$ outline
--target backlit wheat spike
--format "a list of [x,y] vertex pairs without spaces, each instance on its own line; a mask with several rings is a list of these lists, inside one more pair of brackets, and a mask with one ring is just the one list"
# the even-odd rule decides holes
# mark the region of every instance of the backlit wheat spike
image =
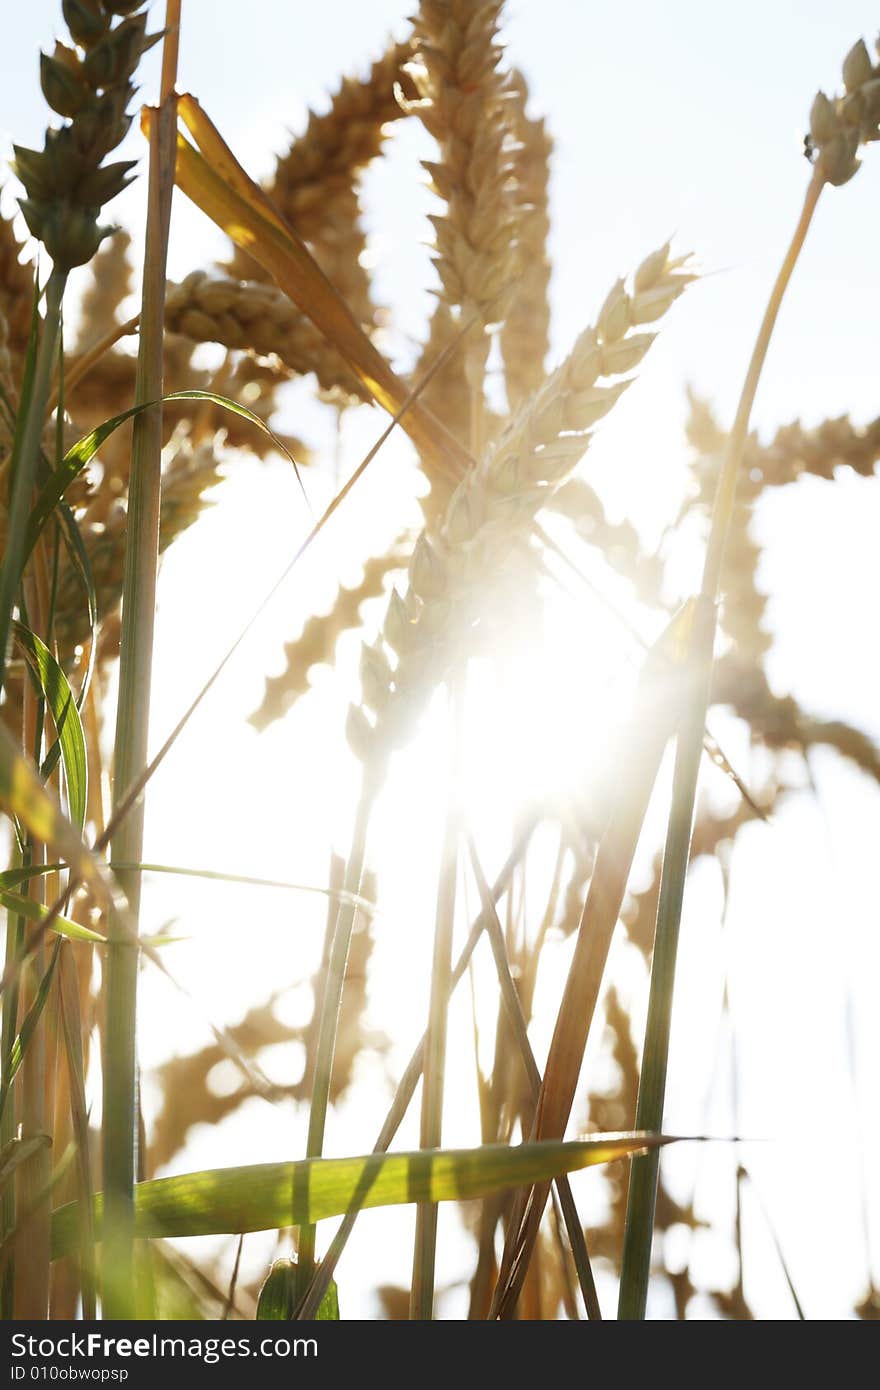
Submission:
[[[282,215],[304,240],[310,243],[327,274],[364,324],[372,322],[368,280],[359,262],[364,248],[356,197],[357,174],[380,153],[388,124],[406,115],[396,97],[397,90],[412,98],[416,92],[404,67],[412,52],[411,43],[393,44],[373,65],[365,79],[345,78],[325,114],[310,113],[306,131],[294,139],[286,153],[280,156],[266,188]],[[266,280],[266,273],[244,252],[236,250],[229,264],[234,277],[250,280]]]
[[641,600],[658,607],[662,605],[663,564],[658,555],[646,550],[635,527],[626,518],[616,523],[609,520],[598,494],[584,479],[575,476],[563,484],[546,503],[549,510],[571,521],[578,535],[586,544],[600,552],[607,564],[630,581]]
[[[459,484],[436,533],[421,533],[410,560],[406,597],[392,592],[381,641],[397,660],[390,679],[379,679],[387,664],[381,645],[376,652],[376,672],[368,675],[362,708],[352,708],[348,729],[349,740],[357,756],[383,758],[419,715],[428,691],[443,678],[456,658],[460,638],[480,620],[482,593],[490,577],[504,568],[540,509],[569,476],[588,445],[594,425],[607,413],[632,379],[628,374],[641,362],[655,335],[635,330],[660,318],[694,277],[685,267],[686,258],[670,259],[668,243],[647,258],[635,272],[631,293],[620,280],[605,300],[595,326],[582,334],[568,358],[524,405],[477,466]],[[364,711],[372,710],[374,724]]]
[[[862,477],[872,476],[880,456],[880,419],[861,429],[854,427],[846,416],[806,429],[797,421],[780,429],[769,443],[763,445],[755,434],[750,437],[744,451],[742,477],[732,518],[724,571],[725,602],[720,615],[724,628],[737,642],[740,659],[747,652],[760,659],[769,649],[772,640],[763,623],[767,601],[757,584],[756,573],[762,551],[750,529],[754,503],[766,488],[790,485],[806,475],[832,480],[839,468],[849,468]],[[709,505],[726,437],[708,405],[691,393],[687,437],[697,453],[691,467],[698,488],[693,504]]]
[[744,480],[745,489],[784,485],[806,475],[832,480],[838,468],[848,468],[858,475],[867,478],[875,474],[880,458],[880,417],[861,428],[853,425],[847,416],[825,421],[815,427],[806,429],[797,421],[780,429],[767,445],[748,445],[745,457],[746,476]]
[[[846,415],[806,428],[798,420],[779,428],[767,443],[761,443],[756,434],[749,437],[744,453],[743,474],[739,487],[742,495],[754,497],[765,488],[789,485],[806,475],[833,481],[837,468],[848,468],[861,477],[873,477],[880,458],[880,416],[863,427],[855,426]],[[695,473],[702,501],[707,499],[717,471],[717,458],[723,448],[726,436],[707,403],[689,392],[688,440],[702,458],[702,463]]]
[[547,253],[547,240],[550,228],[548,206],[549,161],[552,150],[552,141],[542,120],[530,118],[526,112],[528,90],[523,75],[515,71],[511,76],[513,132],[516,142],[514,165],[519,201],[523,206],[518,231],[517,278],[512,300],[500,333],[500,342],[508,401],[511,411],[540,386],[544,378],[544,364],[549,348],[550,307],[549,302],[550,265]]
[[166,301],[165,321],[168,330],[196,342],[218,342],[231,349],[245,349],[267,356],[273,355],[298,374],[314,373],[323,390],[340,392],[347,398],[369,399],[365,389],[343,359],[306,317],[299,312],[288,297],[272,285],[253,282],[243,282],[194,270],[181,284],[170,287]]
[[[445,365],[431,379],[422,393],[425,403],[466,448],[470,443],[470,397],[462,343],[458,343]],[[413,385],[419,382],[437,359],[461,334],[460,325],[443,298],[437,300],[430,322],[428,339],[423,346],[416,367],[409,377]],[[421,459],[421,465],[431,485],[430,492],[419,500],[426,524],[433,529],[439,524],[449,502],[455,485],[448,473],[432,468],[426,459]],[[482,432],[485,439],[496,438],[501,423],[497,416],[484,405],[482,412]]]
[[320,234],[314,242],[315,257],[327,276],[346,302],[363,328],[368,332],[376,326],[377,312],[372,298],[370,277],[366,267],[367,253],[367,242],[361,219],[361,209],[356,189],[347,189],[334,196]]
[[394,44],[373,64],[366,79],[345,78],[325,114],[309,113],[307,128],[278,160],[272,177],[265,187],[281,214],[307,242],[318,239],[338,196],[353,189],[357,174],[380,153],[388,124],[406,115],[398,101],[395,89],[401,88],[405,96],[414,97],[415,90],[404,66],[412,55],[411,43]]
[[[708,805],[700,807],[695,821],[693,842],[692,861],[700,857],[715,857],[721,845],[734,841],[742,827],[755,821],[758,813],[744,799],[740,799],[733,811],[728,814],[718,813]],[[628,938],[648,960],[652,948],[662,865],[662,857],[658,855],[654,859],[652,879],[646,888],[629,896],[621,913],[621,921],[625,927]],[[772,781],[761,791],[761,804],[768,812],[772,812],[786,788]]]
[[[435,264],[441,281],[441,294],[450,306],[459,309],[463,323],[476,315],[485,322],[500,322],[506,310],[501,293],[511,291],[516,270],[516,232],[519,219],[518,196],[515,186],[510,100],[504,75],[498,70],[502,52],[496,41],[500,0],[482,4],[473,0],[423,0],[413,23],[417,54],[409,69],[420,99],[414,108],[439,146],[439,160],[425,163],[434,190],[446,205],[444,215],[432,217],[436,240]],[[489,342],[472,334],[465,357],[470,383],[481,387]]]
[[[467,445],[469,416],[466,381],[461,352],[455,352],[427,385],[423,393],[424,401],[438,416],[463,444]],[[419,380],[453,339],[457,330],[456,322],[448,305],[443,299],[438,299],[430,321],[429,335],[421,350],[419,359],[411,377],[413,385]],[[440,488],[444,479],[430,479]]]
[[831,747],[876,781],[880,783],[880,748],[870,736],[843,721],[822,719],[810,714],[791,696],[777,696],[771,689],[766,675],[760,666],[740,660],[734,651],[718,658],[713,674],[712,699],[714,703],[729,705],[737,715],[747,722],[754,737],[772,750],[795,749],[806,753],[814,747]]
[[687,258],[670,259],[668,243],[646,259],[635,273],[632,292],[627,291],[623,280],[618,281],[606,299],[595,325],[581,334],[568,358],[519,410],[480,468],[494,492],[510,497],[536,486],[559,486],[588,446],[591,429],[609,410],[633,379],[627,375],[637,367],[653,341],[654,333],[637,331],[643,326],[660,319],[694,277],[686,268]]
[[[745,476],[732,511],[722,579],[723,602],[719,618],[723,628],[735,640],[740,658],[747,654],[757,662],[764,658],[773,640],[764,624],[767,600],[757,583],[757,571],[763,550],[752,533],[753,502],[757,491],[751,484],[751,469],[744,465]],[[697,501],[707,505],[713,493],[725,441],[725,436],[708,405],[690,392],[689,396],[690,408],[686,429],[687,438],[698,451],[691,462],[691,471],[697,482]]]
[[309,675],[316,665],[323,663],[332,664],[338,639],[345,632],[357,627],[361,620],[361,607],[367,600],[381,597],[387,576],[406,562],[396,547],[390,554],[372,557],[365,562],[362,581],[351,588],[340,587],[330,613],[314,615],[307,620],[299,637],[285,645],[285,669],[280,675],[267,677],[264,696],[259,708],[250,716],[250,723],[260,731],[282,717],[309,687]]

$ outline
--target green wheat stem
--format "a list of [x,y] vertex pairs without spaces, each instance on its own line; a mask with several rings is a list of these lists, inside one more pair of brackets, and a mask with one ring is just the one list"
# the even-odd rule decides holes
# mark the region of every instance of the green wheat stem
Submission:
[[[336,1266],[350,1236],[363,1202],[355,1200],[345,1216],[295,1313],[296,1318],[305,1319],[314,1317],[335,1271]],[[423,1034],[401,1077],[393,1100],[373,1148],[374,1153],[386,1152],[393,1140],[411,1103],[421,1076],[424,1062],[426,1038]],[[526,851],[538,820],[534,814],[520,832],[491,890],[493,904],[508,890],[514,870]],[[489,922],[489,914],[484,910],[478,914],[452,973],[450,987],[453,992],[464,976],[476,947]]]
[[[320,1005],[320,1018],[308,1128],[306,1158],[322,1157],[329,1102],[337,1034],[348,957],[357,910],[355,899],[360,898],[372,809],[377,789],[377,778],[368,764],[364,769],[361,795],[356,812],[344,885],[345,898],[340,902],[335,922]],[[315,1225],[305,1225],[300,1228],[297,1297],[302,1298],[315,1272]]]
[[[102,1147],[107,1216],[104,1261],[103,1313],[109,1320],[134,1317],[134,1187],[136,1172],[138,1102],[136,1036],[138,951],[129,931],[113,912],[108,923]],[[162,411],[159,405],[140,413],[134,420],[121,632],[119,689],[114,754],[114,807],[118,806],[147,763],[159,530]],[[135,399],[137,404],[160,400],[163,393],[163,326],[167,252],[176,139],[175,60],[180,14],[180,0],[169,0],[166,13],[166,45],[159,112],[151,133],[144,279]],[[144,804],[140,800],[122,822],[112,844],[114,858],[138,863],[143,857]],[[135,921],[139,913],[140,875],[136,871],[120,874]]]
[[[757,388],[779,310],[806,237],[825,179],[817,167],[809,184],[797,227],[772,289],[749,364],[717,484],[693,640],[693,678],[678,734],[672,803],[667,830],[656,924],[649,1002],[636,1119],[636,1125],[654,1133],[662,1130],[676,961],[700,762],[710,693],[712,658],[725,549],[734,507],[737,479]],[[636,1321],[645,1318],[659,1167],[657,1156],[633,1159],[628,1198],[617,1318]]]
[[[440,1148],[442,1141],[442,1120],[446,1059],[448,1012],[452,974],[452,946],[458,870],[458,845],[460,833],[460,810],[458,805],[457,772],[460,764],[463,682],[460,677],[454,681],[449,701],[452,730],[451,772],[437,895],[428,1024],[426,1034],[420,1131],[420,1147],[428,1149]],[[412,1280],[410,1296],[410,1319],[431,1320],[433,1315],[438,1210],[436,1204],[421,1203],[417,1208]]]

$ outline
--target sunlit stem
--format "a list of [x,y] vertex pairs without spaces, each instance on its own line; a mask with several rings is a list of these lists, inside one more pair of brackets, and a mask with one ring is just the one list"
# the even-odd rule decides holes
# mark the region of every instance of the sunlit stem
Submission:
[[[452,740],[446,823],[444,831],[436,905],[434,942],[428,1022],[424,1063],[420,1139],[420,1148],[435,1149],[441,1147],[449,998],[451,991],[453,934],[458,870],[458,845],[460,833],[460,813],[457,782],[460,762],[463,691],[463,679],[459,676],[454,682],[449,699]],[[435,1264],[438,1212],[436,1204],[420,1203],[417,1209],[412,1283],[410,1297],[410,1319],[429,1320],[433,1317]]]
[[[324,1258],[316,1271],[306,1294],[297,1307],[296,1317],[303,1319],[313,1318],[329,1285],[339,1259],[351,1234],[360,1208],[357,1193]],[[373,1148],[374,1153],[387,1152],[414,1096],[423,1068],[427,1038],[424,1034],[411,1057],[398,1085],[397,1091]],[[492,902],[496,902],[508,889],[514,870],[525,852],[536,824],[536,819],[528,822],[518,837],[491,890]],[[481,911],[471,928],[468,938],[452,973],[450,990],[455,990],[465,974],[477,944],[488,924],[487,912]]]
[[[134,1185],[137,1171],[136,1146],[138,1106],[136,1077],[137,945],[123,923],[111,912],[108,928],[103,1115],[103,1161],[105,1216],[103,1315],[109,1319],[127,1319],[134,1316]],[[158,405],[142,412],[134,419],[121,633],[119,691],[114,757],[114,805],[118,805],[147,764],[159,528],[162,412]],[[151,128],[146,243],[135,403],[158,401],[163,393],[163,328],[167,251],[176,144],[176,103],[174,87],[181,0],[168,0],[159,112]],[[144,812],[141,800],[124,820],[113,840],[113,855],[118,860],[140,862],[142,855]],[[121,876],[135,922],[139,913],[140,875],[135,872]]]
[[[501,996],[507,1020],[525,1071],[532,1099],[536,1107],[540,1096],[542,1080],[528,1035],[528,1027],[521,999],[511,972],[502,927],[472,841],[470,841],[471,859],[487,924],[487,932],[496,968]],[[555,1181],[563,1221],[566,1228],[581,1292],[590,1320],[601,1320],[601,1311],[583,1231],[567,1175],[563,1175]]]
[[[356,898],[360,896],[366,858],[368,835],[373,806],[380,778],[378,764],[370,760],[364,767],[362,789],[356,813],[344,884],[344,897],[339,905],[332,937],[320,1005],[320,1019],[314,1066],[314,1073],[307,1140],[306,1158],[316,1158],[322,1156],[330,1094],[339,1019],[350,945],[357,912]],[[297,1294],[300,1298],[311,1282],[315,1266],[315,1225],[305,1225],[299,1231]]]
[[[50,1269],[50,1212],[49,1193],[50,1167],[48,1148],[41,1147],[16,1173],[19,1242],[14,1314],[21,1319],[45,1319],[48,1312]],[[54,1069],[52,1061],[50,1009],[46,1007],[21,1056],[20,1087],[20,1133],[25,1139],[51,1133],[52,1099],[54,1092]],[[36,766],[41,765],[45,701],[26,679],[23,688],[23,723],[24,747],[29,750]],[[26,1016],[37,997],[48,965],[43,942],[38,943],[22,980],[22,1017]],[[23,584],[22,593],[28,595],[25,607],[26,621],[37,632],[45,631],[45,594],[37,573],[32,573]],[[25,852],[29,864],[39,864],[45,857],[44,846],[29,835]],[[37,876],[27,884],[26,895],[42,904],[46,887],[42,876]],[[25,941],[37,931],[26,925]]]
[[[635,1127],[656,1132],[662,1130],[676,959],[702,744],[710,692],[712,658],[726,542],[735,503],[736,484],[756,391],[782,300],[801,251],[824,183],[817,167],[810,181],[797,227],[773,287],[752,354],[719,475],[706,554],[694,647],[694,678],[678,737],[672,802],[665,846],[655,936],[648,1015]],[[658,1155],[633,1158],[628,1199],[618,1313],[620,1320],[644,1319],[647,1299],[659,1165]]]

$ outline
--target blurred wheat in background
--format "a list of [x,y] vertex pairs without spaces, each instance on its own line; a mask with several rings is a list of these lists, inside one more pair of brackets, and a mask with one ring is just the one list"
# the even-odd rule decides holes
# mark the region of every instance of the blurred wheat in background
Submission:
[[[563,46],[594,25],[574,129],[557,131],[535,98],[522,18],[498,0],[431,0],[377,14],[371,50],[307,113],[295,89],[310,30],[288,6],[265,6],[259,43],[291,52],[287,143],[273,160],[193,76],[203,11],[169,0],[164,21],[137,0],[45,0],[41,58],[18,46],[53,115],[40,148],[24,145],[11,109],[12,167],[0,207],[0,793],[6,829],[0,1081],[3,1318],[195,1318],[726,1318],[878,1316],[877,1182],[867,1158],[876,1126],[876,908],[869,891],[880,762],[872,704],[811,702],[788,677],[799,642],[843,683],[877,689],[867,533],[877,507],[877,378],[875,257],[856,269],[860,323],[836,322],[834,295],[801,335],[841,387],[837,414],[751,418],[765,357],[775,364],[790,345],[770,337],[811,276],[808,248],[830,217],[846,263],[850,192],[879,177],[870,145],[880,139],[880,50],[833,25],[839,86],[812,101],[805,70],[786,187],[756,190],[745,161],[721,182],[732,205],[779,197],[782,233],[761,252],[749,341],[723,321],[737,272],[713,264],[692,188],[675,238],[623,236],[632,268],[602,262],[611,228],[653,221],[633,171],[602,187],[616,120],[590,83],[599,63],[630,107],[642,97],[609,30],[558,0],[541,8]],[[735,376],[715,403],[679,367],[714,353]],[[596,166],[575,235],[567,177],[580,144]],[[667,112],[644,109],[645,141],[662,140]],[[336,5],[358,39],[371,8]],[[801,540],[794,599],[785,566],[791,537]],[[858,592],[833,585],[846,563]],[[839,1241],[825,1229],[845,1201]],[[579,293],[560,305],[555,277]]]

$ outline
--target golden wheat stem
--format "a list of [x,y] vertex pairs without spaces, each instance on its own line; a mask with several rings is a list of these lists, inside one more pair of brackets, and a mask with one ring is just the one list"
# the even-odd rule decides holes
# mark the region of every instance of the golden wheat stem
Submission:
[[733,511],[739,467],[747,438],[750,417],[758,384],[780,308],[811,223],[825,181],[821,168],[817,164],[807,189],[801,214],[791,242],[773,287],[754,347],[741,393],[734,422],[726,447],[715,498],[710,536],[703,570],[702,593],[714,603],[718,596],[726,543]]

